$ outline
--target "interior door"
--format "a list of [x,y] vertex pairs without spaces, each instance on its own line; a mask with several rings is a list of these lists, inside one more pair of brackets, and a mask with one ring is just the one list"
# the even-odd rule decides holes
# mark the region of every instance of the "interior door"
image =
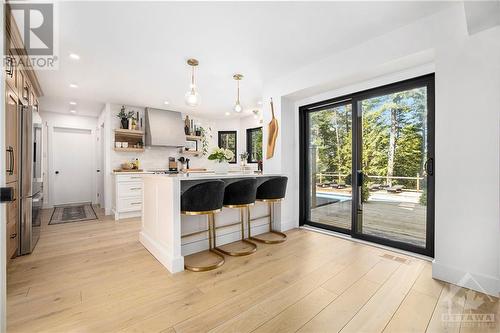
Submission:
[[105,148],[104,132],[105,134],[104,128],[104,124],[102,124],[99,128],[100,135],[99,136],[99,141],[100,139],[99,146],[99,169],[97,170],[98,174],[98,175],[99,201],[100,207],[103,208],[105,207],[104,196],[104,161],[105,159],[104,154],[106,147]]
[[54,205],[78,203],[92,202],[93,165],[92,146],[92,134],[90,130],[71,129],[54,127],[52,144],[53,158],[52,177],[53,181],[52,196]]

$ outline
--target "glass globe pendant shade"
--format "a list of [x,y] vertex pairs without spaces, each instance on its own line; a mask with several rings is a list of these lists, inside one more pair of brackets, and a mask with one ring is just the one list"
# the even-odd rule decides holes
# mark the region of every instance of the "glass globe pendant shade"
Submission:
[[192,87],[190,91],[188,91],[185,95],[185,101],[188,106],[192,106],[193,107],[199,105],[200,99],[199,95],[195,87]]
[[233,110],[238,113],[240,113],[242,111],[242,107],[240,103],[238,102],[237,102],[234,107]]

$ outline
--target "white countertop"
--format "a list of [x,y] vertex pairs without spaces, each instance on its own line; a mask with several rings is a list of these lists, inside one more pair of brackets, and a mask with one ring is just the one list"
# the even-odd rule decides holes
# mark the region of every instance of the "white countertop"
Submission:
[[181,180],[192,180],[211,179],[234,178],[242,178],[253,177],[251,178],[260,177],[265,177],[280,176],[277,174],[264,174],[248,173],[244,173],[230,172],[226,174],[216,174],[212,172],[202,173],[197,172],[195,173],[190,173],[186,174],[182,173],[176,174],[145,174],[144,177],[152,177],[156,178],[158,177],[165,178],[169,178]]
[[150,171],[113,171],[112,174],[116,175],[120,175],[122,174],[126,175],[131,174],[151,174],[154,172]]

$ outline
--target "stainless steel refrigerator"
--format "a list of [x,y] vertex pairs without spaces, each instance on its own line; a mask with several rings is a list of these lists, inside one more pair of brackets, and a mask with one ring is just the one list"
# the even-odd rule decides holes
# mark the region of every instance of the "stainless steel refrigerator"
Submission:
[[19,195],[20,203],[20,219],[19,232],[20,234],[18,250],[20,255],[28,254],[32,252],[40,236],[41,222],[41,211],[43,204],[43,187],[42,164],[42,120],[39,114],[32,107],[26,106],[21,106],[20,115],[20,140],[21,144],[20,155],[20,191]]

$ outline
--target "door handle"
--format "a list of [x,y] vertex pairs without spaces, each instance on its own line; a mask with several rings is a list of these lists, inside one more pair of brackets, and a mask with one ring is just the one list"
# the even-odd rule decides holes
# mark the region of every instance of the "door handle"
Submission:
[[357,186],[362,186],[363,182],[363,172],[359,170],[357,172]]
[[59,174],[59,171],[55,171],[55,174]]
[[10,239],[13,239],[17,237],[17,233],[14,233],[10,235]]
[[434,170],[434,162],[433,158],[428,158],[425,163],[424,165],[424,169],[428,175],[433,176]]

